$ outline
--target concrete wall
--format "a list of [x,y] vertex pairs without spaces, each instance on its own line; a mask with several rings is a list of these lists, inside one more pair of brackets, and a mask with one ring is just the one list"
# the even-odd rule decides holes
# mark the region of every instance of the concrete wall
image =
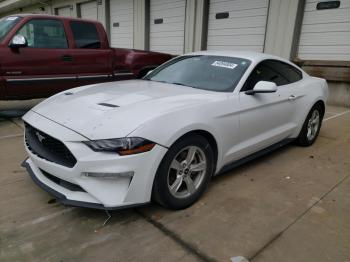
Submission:
[[330,91],[328,100],[328,104],[342,106],[350,107],[350,83],[340,82],[328,81],[329,91]]

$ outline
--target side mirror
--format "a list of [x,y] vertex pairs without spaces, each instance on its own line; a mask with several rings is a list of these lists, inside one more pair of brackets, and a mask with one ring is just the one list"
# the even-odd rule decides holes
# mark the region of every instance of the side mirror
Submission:
[[11,41],[9,47],[12,48],[16,48],[27,47],[28,45],[27,39],[22,35],[15,35]]
[[253,95],[257,93],[272,93],[277,91],[277,86],[274,82],[266,81],[260,81],[258,82],[257,82],[253,89],[254,90],[249,90],[244,93],[248,95]]

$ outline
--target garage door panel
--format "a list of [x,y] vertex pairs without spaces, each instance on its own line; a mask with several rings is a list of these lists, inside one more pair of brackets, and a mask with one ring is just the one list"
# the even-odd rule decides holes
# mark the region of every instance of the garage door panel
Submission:
[[112,21],[113,20],[119,20],[116,22],[126,22],[130,24],[131,26],[132,22],[131,20],[130,22],[130,15],[133,15],[133,11],[128,10],[124,12],[129,12],[127,13],[120,13],[122,14],[115,13],[111,14]]
[[133,41],[133,37],[120,37],[118,40],[118,44],[121,46],[126,46],[131,42],[129,41]]
[[239,46],[243,45],[248,42],[251,43],[258,43],[264,40],[264,35],[240,35],[239,37],[235,36],[219,36],[215,38],[211,38],[208,42],[209,45],[219,45],[222,43],[228,43],[231,45],[235,46]]
[[302,31],[302,33],[322,32],[350,32],[350,22],[345,22],[343,23],[335,23],[323,24],[325,23],[320,24],[304,25]]
[[169,40],[172,45],[179,45],[179,47],[182,43],[182,39],[176,36],[172,36],[174,37],[161,38],[155,39],[153,43],[155,46],[158,45],[165,45],[169,44]]
[[172,54],[178,54],[182,52],[182,49],[178,49],[180,48],[177,46],[172,46],[168,45],[164,46],[159,46],[155,45],[154,47],[155,47],[157,51],[155,52],[162,52]]
[[211,0],[210,3],[210,13],[215,12],[225,12],[236,11],[253,9],[266,8],[268,4],[268,0],[250,0],[222,1],[216,1]]
[[[249,17],[264,16],[266,16],[267,8],[259,8],[261,9],[256,9],[237,11],[230,11],[229,14],[229,18]],[[214,12],[210,14],[209,15],[209,20],[215,20],[215,17],[216,13],[222,12],[220,11],[217,12]],[[226,20],[225,18],[224,20]]]
[[171,31],[159,32],[155,32],[154,31],[153,36],[160,37],[181,37],[183,35],[183,31],[179,30],[180,31]]
[[350,54],[326,54],[322,53],[312,54],[300,53],[302,59],[309,60],[317,60],[336,61],[350,61]]
[[133,43],[134,23],[133,19],[134,11],[133,1],[125,0],[110,0],[110,25],[111,45],[112,47],[127,48],[133,48]]
[[310,12],[305,12],[304,15],[303,24],[314,24],[321,23],[346,22],[350,22],[350,9],[330,9],[328,10],[318,10]]
[[156,11],[152,12],[150,18],[151,16],[151,19],[163,18],[164,17],[170,18],[175,17],[184,17],[184,16],[181,12],[183,11],[185,6],[181,6],[181,7],[164,10]]
[[125,34],[134,35],[132,34],[133,28],[131,27],[122,27],[117,30],[119,31],[111,30],[111,35]]
[[342,0],[339,8],[320,10],[316,10],[316,5],[319,2],[308,0],[306,2],[300,37],[299,36],[298,58],[305,60],[344,60],[349,61],[350,51],[350,0]]
[[154,51],[160,51],[169,53],[174,54],[182,54],[184,47],[184,32],[185,22],[186,0],[175,1],[167,0],[169,1],[150,0],[150,49]]
[[178,2],[164,2],[160,4],[162,5],[155,5],[153,9],[154,12],[160,11],[160,10],[176,8],[183,7],[184,5],[182,1]]
[[156,25],[150,29],[151,34],[159,32],[163,32],[176,31],[181,31],[183,36],[184,31],[181,23],[175,23],[173,24],[169,24],[165,27],[157,25]]
[[212,35],[220,36],[231,35],[235,36],[244,35],[252,35],[256,34],[260,35],[261,34],[263,35],[265,31],[265,27],[261,27],[248,28],[250,29],[248,31],[247,28],[241,28],[223,29],[209,29],[208,33]]
[[243,46],[235,45],[213,45],[213,50],[223,51],[226,50],[235,50],[252,51],[261,52],[263,51],[261,46],[260,45],[256,46],[252,45],[241,45]]
[[119,25],[120,26],[116,29],[120,30],[123,30],[127,28],[131,29],[132,27],[133,29],[133,21],[125,21],[117,19],[113,19],[112,24],[113,27],[113,23],[118,23]]
[[305,46],[302,51],[308,54],[316,54],[320,53],[333,54],[341,54],[346,53],[350,54],[350,47],[349,45],[337,46],[337,48],[333,48],[332,46],[323,46],[316,45],[312,46]]
[[[263,50],[266,28],[268,9],[268,0],[239,0],[231,1],[211,0],[209,7],[208,35],[207,46],[207,50],[222,50],[225,48],[230,50],[233,49],[261,51]],[[222,12],[229,12],[229,17],[222,19],[217,19],[216,14]]]
[[266,17],[259,16],[259,17],[238,18],[226,19],[221,19],[214,21],[211,24],[209,20],[209,24],[208,28],[211,29],[220,29],[241,28],[248,28],[246,29],[257,27],[263,27],[265,32],[266,21]]
[[[315,1],[317,2],[312,2],[306,3],[305,8],[306,13],[308,11],[312,11],[316,10],[317,3],[320,1]],[[350,8],[350,2],[348,1],[341,1],[341,3],[338,9]]]
[[[179,16],[169,17],[161,16],[162,15],[155,17],[151,19],[151,23],[153,23],[153,26],[151,27],[166,27],[165,24],[178,24],[182,29],[185,21],[185,17],[183,16]],[[155,19],[163,19],[163,22],[159,24],[155,24]]]
[[80,13],[82,18],[86,19],[97,20],[97,2],[95,1],[90,1],[92,2],[81,3],[80,6]]
[[72,11],[70,7],[68,6],[64,7],[56,8],[57,15],[65,17],[71,17],[72,15]]
[[334,45],[332,46],[341,45],[345,45],[349,44],[350,39],[350,35],[349,32],[323,32],[319,33],[314,33],[302,34],[300,38],[300,40],[303,44],[304,45],[318,45],[322,42],[322,45]]

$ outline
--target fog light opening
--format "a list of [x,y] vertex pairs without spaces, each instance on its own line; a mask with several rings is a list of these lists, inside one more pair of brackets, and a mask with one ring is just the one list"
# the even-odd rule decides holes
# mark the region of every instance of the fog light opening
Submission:
[[125,172],[111,173],[107,173],[89,172],[85,172],[81,174],[85,177],[98,178],[110,179],[117,178],[129,178],[131,179],[134,175],[134,171],[127,171]]

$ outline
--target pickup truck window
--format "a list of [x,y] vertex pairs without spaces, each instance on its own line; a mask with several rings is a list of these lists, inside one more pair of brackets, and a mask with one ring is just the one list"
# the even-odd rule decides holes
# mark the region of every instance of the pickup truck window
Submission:
[[75,43],[76,47],[79,48],[93,49],[97,49],[101,48],[101,44],[99,36],[96,28],[94,24],[93,23],[76,21],[72,21],[70,24],[72,30]]
[[67,40],[62,22],[58,20],[44,19],[32,19],[23,26],[17,33],[18,34],[22,35],[27,38],[28,43],[28,47],[37,48],[48,48],[63,49],[68,48]]
[[21,19],[20,17],[12,16],[8,17],[7,17],[0,19],[0,41],[2,41],[8,33]]

